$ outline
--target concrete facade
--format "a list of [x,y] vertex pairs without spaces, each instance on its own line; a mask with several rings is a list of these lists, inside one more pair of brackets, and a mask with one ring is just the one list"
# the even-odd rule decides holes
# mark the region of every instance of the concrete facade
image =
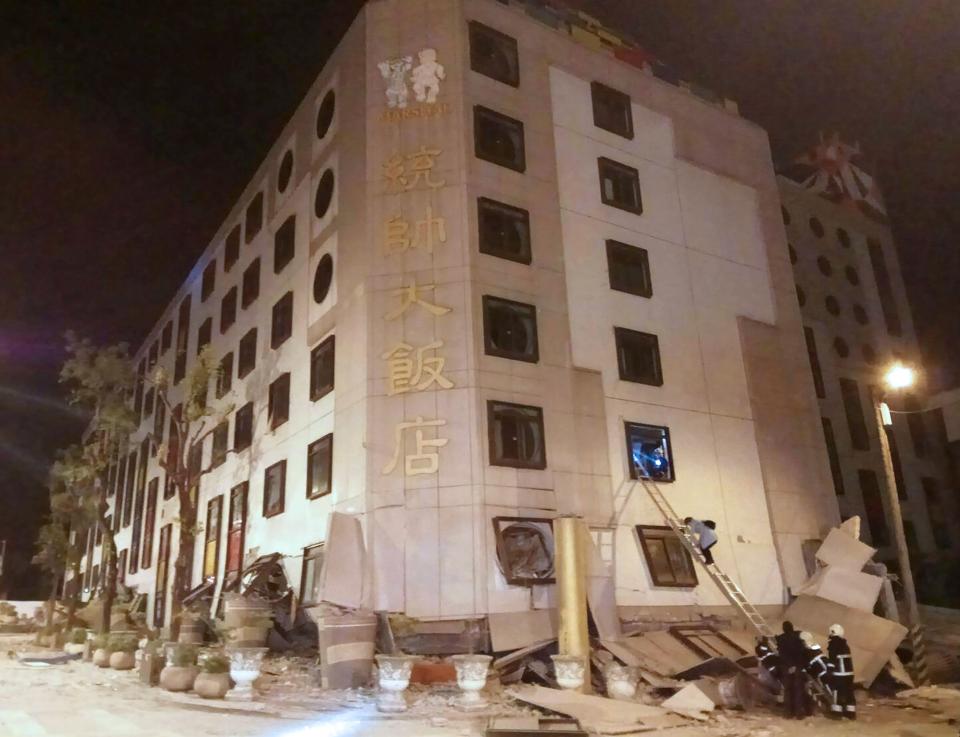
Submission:
[[[209,500],[224,494],[216,580],[223,581],[230,488],[249,483],[244,558],[280,551],[293,586],[300,582],[304,548],[324,541],[331,510],[360,518],[368,551],[363,604],[424,619],[460,619],[553,606],[553,585],[509,584],[498,562],[494,517],[550,518],[573,513],[586,519],[615,578],[616,602],[625,614],[668,607],[714,607],[727,603],[710,582],[683,586],[655,586],[635,526],[665,524],[640,488],[630,489],[625,421],[668,428],[677,479],[662,486],[679,514],[716,520],[721,540],[714,554],[755,604],[777,606],[808,577],[802,548],[839,521],[803,339],[767,138],[759,127],[534,20],[517,8],[488,0],[378,0],[365,6],[136,358],[142,361],[188,294],[191,298],[189,357],[196,355],[197,328],[212,315],[214,355],[236,354],[240,337],[257,327],[257,368],[234,381],[223,407],[254,402],[256,420],[251,448],[232,454],[200,483],[200,522]],[[493,463],[489,401],[542,409],[542,469]],[[497,297],[536,307],[537,360],[517,360],[489,354],[484,298]],[[490,199],[529,212],[531,259],[525,264],[479,251],[478,198]],[[475,106],[522,122],[525,163],[520,171],[475,155]],[[478,22],[517,41],[520,79],[515,87],[471,69],[469,23]],[[614,327],[658,336],[661,385],[621,380]],[[604,243],[608,238],[647,250],[653,295],[643,297],[612,290]],[[638,171],[642,215],[602,203],[597,174],[600,156]],[[593,124],[592,81],[629,95],[634,136],[626,139]],[[217,329],[221,299],[256,258],[261,258],[260,294],[227,331]],[[152,532],[152,555],[125,582],[155,597],[159,531],[176,519],[176,499],[169,499],[145,523]],[[307,447],[332,432],[332,493],[307,499]],[[310,401],[310,351],[335,334],[335,390]],[[259,192],[264,196],[264,226],[241,240],[239,261],[224,272],[224,243]],[[267,415],[267,387],[285,371],[291,375],[289,420],[271,431]],[[268,518],[262,514],[265,469],[286,460],[284,510]],[[287,291],[293,294],[293,335],[274,350],[270,347],[271,309]],[[296,222],[295,258],[274,274],[273,236],[291,215]],[[334,259],[333,285],[319,303],[314,292],[315,273],[326,254]],[[317,138],[317,113],[330,90],[337,100],[330,130]],[[314,204],[328,170],[335,180],[331,203],[320,218]],[[131,491],[134,497],[163,473],[152,456]],[[278,192],[278,173],[286,151],[293,151],[293,174],[286,190]],[[202,272],[217,260],[213,294],[201,299]],[[133,525],[120,525],[119,549],[130,548]],[[159,354],[159,363],[173,365],[176,346]],[[195,582],[202,578],[202,543],[195,562]],[[154,423],[145,415],[135,446]]]
[[[796,297],[800,304],[811,355],[808,367],[821,377],[816,381],[825,435],[831,436],[834,449],[834,485],[843,518],[860,515],[864,539],[880,549],[877,558],[895,567],[896,555],[889,525],[882,463],[874,405],[884,370],[896,359],[914,365],[919,362],[919,351],[895,243],[888,225],[852,206],[836,203],[809,191],[787,177],[778,177],[796,284]],[[950,474],[941,425],[936,413],[925,410],[938,406],[925,392],[922,381],[912,395],[902,396],[887,393],[886,400],[894,411],[891,437],[906,534],[916,562],[949,551],[957,539],[959,516],[955,483]],[[848,398],[859,397],[860,409],[846,406],[841,382],[847,386]],[[862,415],[865,434],[857,432],[858,415]]]

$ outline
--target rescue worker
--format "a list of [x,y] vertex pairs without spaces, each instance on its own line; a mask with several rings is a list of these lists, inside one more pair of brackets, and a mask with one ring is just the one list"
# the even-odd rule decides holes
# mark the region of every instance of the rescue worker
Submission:
[[805,669],[808,662],[803,642],[790,621],[784,621],[782,634],[776,636],[776,643],[780,661],[779,668],[784,694],[784,704],[787,718],[802,719],[810,715],[810,707],[806,691],[806,678]]
[[804,644],[807,663],[805,670],[813,686],[813,698],[825,708],[832,705],[833,696],[830,687],[831,681],[830,677],[831,669],[829,663],[825,657],[821,647],[814,639],[811,633],[804,631],[800,633],[800,637]]
[[714,560],[710,548],[717,544],[718,538],[713,525],[709,520],[705,521],[698,520],[691,517],[684,518],[684,523],[691,532],[697,535],[700,551],[703,556],[706,565],[710,565],[714,564]]
[[854,691],[854,670],[851,652],[845,637],[844,628],[839,624],[834,624],[829,627],[828,654],[832,667],[833,695],[832,713],[850,719],[856,719],[856,703]]
[[776,691],[778,704],[783,702],[783,695],[779,672],[779,657],[772,647],[767,636],[758,636],[756,640],[755,652],[760,668],[761,681]]

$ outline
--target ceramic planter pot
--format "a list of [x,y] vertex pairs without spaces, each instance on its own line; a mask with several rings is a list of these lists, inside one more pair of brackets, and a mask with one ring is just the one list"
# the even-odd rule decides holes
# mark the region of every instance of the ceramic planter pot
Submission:
[[463,693],[459,701],[459,708],[469,711],[483,710],[487,705],[487,700],[480,694],[486,684],[490,663],[493,657],[486,655],[458,655],[451,658],[456,670],[457,682]]
[[203,698],[208,699],[223,699],[230,689],[231,683],[230,673],[214,673],[200,672],[196,677],[193,686],[193,691]]
[[112,669],[119,670],[132,670],[136,664],[135,654],[132,652],[123,652],[119,651],[111,654],[109,660],[109,664]]
[[637,688],[637,678],[632,669],[617,663],[610,663],[606,668],[604,673],[608,697],[613,699],[629,701],[634,699]]
[[93,664],[98,667],[104,668],[109,667],[111,654],[108,650],[101,648],[95,650],[92,659]]
[[562,689],[571,690],[578,690],[582,688],[585,678],[585,663],[583,658],[579,656],[559,655],[551,655],[554,665],[555,677],[558,684]]
[[252,684],[260,674],[261,664],[267,648],[263,647],[251,648],[232,647],[228,649],[227,653],[230,659],[230,676],[236,684],[230,699],[243,700],[251,700],[254,695]]
[[407,705],[403,693],[409,685],[413,664],[415,659],[408,656],[377,654],[376,659],[378,666],[378,680],[379,692],[377,706],[378,710],[388,713],[397,713],[406,711]]
[[199,671],[198,666],[172,666],[168,665],[161,671],[159,680],[160,686],[169,691],[176,692],[182,692],[191,690],[198,675]]

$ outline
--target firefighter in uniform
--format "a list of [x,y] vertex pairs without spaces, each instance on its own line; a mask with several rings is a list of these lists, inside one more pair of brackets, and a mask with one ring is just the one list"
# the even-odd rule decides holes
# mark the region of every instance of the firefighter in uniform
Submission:
[[810,715],[810,711],[806,691],[806,676],[805,669],[808,661],[806,657],[804,645],[791,622],[785,621],[782,626],[783,632],[775,638],[780,661],[779,668],[784,694],[784,705],[788,718],[802,719]]
[[833,701],[831,708],[832,714],[851,719],[856,719],[856,704],[854,690],[854,670],[851,652],[848,644],[844,636],[845,632],[842,626],[834,623],[829,629],[828,654],[832,667]]
[[[800,637],[804,644],[807,661],[805,670],[811,681],[814,700],[818,702],[826,709],[828,705],[832,706],[833,696],[830,688],[831,680],[831,667],[820,646],[809,632],[804,631],[800,633]],[[830,703],[824,703],[828,698]]]
[[775,684],[778,692],[777,698],[782,704],[782,687],[780,682],[779,665],[779,657],[776,652],[772,649],[769,639],[765,636],[758,636],[756,641],[755,652],[758,662],[762,670],[766,672]]

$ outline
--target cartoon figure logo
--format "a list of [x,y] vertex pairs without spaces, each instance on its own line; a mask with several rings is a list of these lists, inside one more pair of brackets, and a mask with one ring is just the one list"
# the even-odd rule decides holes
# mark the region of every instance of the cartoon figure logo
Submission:
[[436,61],[437,53],[434,48],[425,48],[418,53],[419,64],[413,68],[412,75],[413,88],[417,102],[425,102],[429,104],[435,104],[439,91],[440,81],[445,79],[445,71],[443,66]]
[[406,79],[407,72],[411,69],[413,60],[411,56],[405,56],[378,63],[378,68],[387,84],[386,92],[388,107],[393,108],[407,108],[408,90]]

